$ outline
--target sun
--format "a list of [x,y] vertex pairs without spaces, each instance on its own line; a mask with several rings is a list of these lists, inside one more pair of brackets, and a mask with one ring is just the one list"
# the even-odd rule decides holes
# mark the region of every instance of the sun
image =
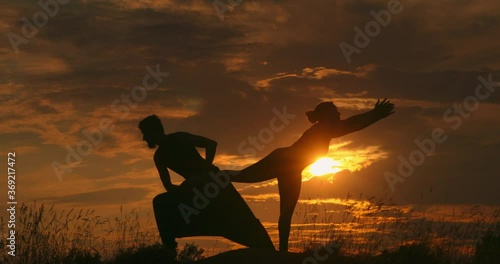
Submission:
[[315,162],[311,164],[307,171],[312,175],[315,176],[322,176],[328,174],[334,174],[342,170],[341,168],[342,164],[339,161],[324,157],[319,159]]

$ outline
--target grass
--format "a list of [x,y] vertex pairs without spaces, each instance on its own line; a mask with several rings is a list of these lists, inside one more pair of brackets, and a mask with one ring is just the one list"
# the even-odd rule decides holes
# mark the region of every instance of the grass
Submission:
[[[472,263],[478,254],[483,254],[477,243],[486,243],[481,247],[493,251],[489,246],[494,245],[500,251],[500,244],[495,238],[500,236],[500,207],[489,215],[479,206],[471,206],[466,215],[450,215],[448,219],[429,220],[426,216],[409,209],[395,206],[391,201],[376,200],[373,196],[360,203],[361,198],[353,201],[349,195],[337,208],[337,219],[334,214],[326,214],[327,207],[316,203],[311,205],[302,212],[298,211],[297,215],[305,225],[300,226],[292,233],[292,237],[301,237],[300,241],[295,247],[306,249],[316,248],[326,244],[336,244],[340,246],[342,255],[354,257],[358,259],[368,259],[378,255],[386,255],[390,252],[401,254],[417,251],[429,255],[442,256],[448,260],[442,263]],[[307,229],[314,229],[315,233],[310,231],[308,239],[303,239]],[[459,221],[465,217],[471,221]]]
[[[496,210],[492,215],[487,216],[479,206],[471,207],[468,217],[472,220],[467,222],[443,220],[432,221],[424,217],[394,206],[391,202],[385,203],[369,198],[363,203],[355,202],[348,197],[342,204],[336,207],[337,214],[327,213],[332,209],[318,203],[313,204],[296,213],[303,224],[293,229],[291,240],[296,242],[292,246],[307,254],[325,245],[335,243],[337,249],[325,263],[352,263],[404,263],[497,263],[500,259],[500,210]],[[163,263],[163,247],[159,242],[159,238],[152,215],[135,209],[125,212],[122,206],[119,207],[119,215],[113,219],[104,218],[95,214],[94,210],[82,210],[56,211],[53,206],[48,208],[43,204],[39,205],[35,203],[31,205],[22,204],[18,209],[16,231],[17,237],[16,258],[7,255],[6,240],[0,240],[0,263]],[[178,256],[178,260],[185,262],[206,258],[204,250],[193,244],[186,244]],[[0,217],[0,236],[7,237],[7,225],[4,219]],[[140,218],[145,218],[147,223],[141,225]]]
[[[112,220],[95,215],[95,211],[90,209],[76,211],[72,209],[68,211],[64,210],[59,212],[52,206],[48,208],[43,204],[37,206],[36,202],[32,205],[21,204],[17,212],[16,237],[16,258],[8,257],[4,249],[0,258],[0,263],[8,263],[14,259],[14,263],[99,263],[103,260],[110,259],[118,252],[127,249],[141,248],[158,242],[157,234],[141,227],[139,220],[141,216],[138,210],[134,209],[129,212],[125,213],[121,205],[119,209],[120,214]],[[0,220],[0,232],[3,237],[7,237],[6,229],[7,225],[2,217]],[[0,242],[0,247],[6,248],[5,239]],[[147,225],[152,225],[149,215]]]

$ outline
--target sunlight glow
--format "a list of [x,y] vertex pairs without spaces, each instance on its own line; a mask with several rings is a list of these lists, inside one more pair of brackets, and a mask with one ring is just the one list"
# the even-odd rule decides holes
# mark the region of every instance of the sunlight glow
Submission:
[[309,167],[308,171],[314,176],[322,176],[328,174],[334,174],[342,170],[341,168],[342,166],[341,162],[334,160],[333,159],[324,157],[319,159]]
[[335,179],[336,174],[343,171],[347,171],[352,172],[359,171],[370,166],[372,164],[377,161],[385,159],[388,157],[388,153],[379,146],[367,146],[355,148],[345,148],[352,143],[349,141],[342,141],[344,142],[335,143],[330,145],[328,154],[318,159],[312,164],[304,169],[302,176],[302,181],[307,181],[313,178],[318,177],[323,178],[331,182]]

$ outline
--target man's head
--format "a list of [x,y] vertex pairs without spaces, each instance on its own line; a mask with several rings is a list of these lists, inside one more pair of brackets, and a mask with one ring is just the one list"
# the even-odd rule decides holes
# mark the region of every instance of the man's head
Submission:
[[145,118],[141,121],[139,122],[139,126],[138,126],[141,131],[143,135],[143,140],[147,142],[148,146],[148,147],[153,149],[158,145],[159,141],[164,134],[164,129],[162,124],[159,118],[155,115],[152,115]]

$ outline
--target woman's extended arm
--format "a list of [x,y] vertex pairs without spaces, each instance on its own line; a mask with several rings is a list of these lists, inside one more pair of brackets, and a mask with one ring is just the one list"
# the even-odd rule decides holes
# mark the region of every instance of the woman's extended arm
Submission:
[[339,137],[362,129],[394,113],[394,104],[390,103],[386,97],[381,103],[379,99],[376,103],[374,109],[362,114],[356,115],[341,121],[334,131],[332,137]]

